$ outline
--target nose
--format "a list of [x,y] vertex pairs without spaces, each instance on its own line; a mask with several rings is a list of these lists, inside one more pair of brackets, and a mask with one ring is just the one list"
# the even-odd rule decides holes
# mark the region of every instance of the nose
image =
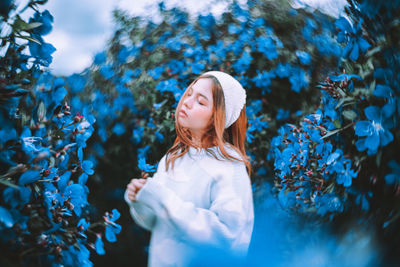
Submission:
[[193,102],[193,98],[190,96],[186,96],[183,103],[184,106],[189,109],[192,107]]

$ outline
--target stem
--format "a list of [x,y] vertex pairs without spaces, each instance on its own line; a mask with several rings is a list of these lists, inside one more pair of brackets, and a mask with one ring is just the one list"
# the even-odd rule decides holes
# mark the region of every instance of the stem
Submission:
[[9,179],[11,178],[8,177],[4,177],[6,178],[0,178],[0,184],[1,184],[17,189],[19,189],[19,187],[8,180]]

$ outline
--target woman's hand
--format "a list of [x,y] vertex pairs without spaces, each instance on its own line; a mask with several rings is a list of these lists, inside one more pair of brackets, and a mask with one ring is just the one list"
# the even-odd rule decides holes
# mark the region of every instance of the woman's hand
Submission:
[[127,186],[127,190],[128,198],[130,201],[135,202],[136,200],[136,196],[139,190],[143,187],[146,182],[146,179],[139,179],[133,178]]

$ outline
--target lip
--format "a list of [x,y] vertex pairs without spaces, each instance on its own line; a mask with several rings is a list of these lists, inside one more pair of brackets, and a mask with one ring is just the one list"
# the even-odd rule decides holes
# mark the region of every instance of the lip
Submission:
[[179,112],[179,116],[184,117],[188,117],[187,113],[183,110],[180,110]]

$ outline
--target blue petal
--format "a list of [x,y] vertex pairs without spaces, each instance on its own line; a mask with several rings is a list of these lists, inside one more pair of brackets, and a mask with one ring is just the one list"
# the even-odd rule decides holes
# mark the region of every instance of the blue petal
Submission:
[[364,112],[366,116],[369,120],[374,121],[380,122],[381,120],[381,115],[380,117],[381,111],[380,113],[380,108],[376,106],[370,106],[366,108],[365,107]]
[[393,174],[389,174],[385,176],[385,180],[386,184],[391,185],[396,184],[400,182],[400,176],[396,175],[392,173]]
[[348,32],[352,32],[353,30],[351,25],[347,19],[343,17],[340,17],[339,19],[335,21],[335,26],[344,31]]
[[1,206],[0,207],[0,224],[5,226],[6,228],[10,228],[14,225],[14,221],[12,216],[10,212],[5,208]]
[[389,98],[389,100],[382,108],[382,112],[385,117],[388,118],[392,116],[394,114],[396,107],[395,99],[393,98]]
[[26,185],[26,184],[34,182],[40,179],[41,177],[40,172],[38,171],[33,170],[29,170],[25,172],[20,176],[19,183],[19,185]]
[[391,160],[388,164],[388,165],[392,170],[392,171],[396,173],[400,176],[400,164],[398,164],[395,160]]
[[111,219],[113,222],[120,218],[120,214],[118,210],[117,209],[113,209],[112,212],[112,219]]
[[358,59],[359,55],[359,47],[358,43],[354,43],[351,51],[350,58],[351,60],[356,61]]
[[95,247],[96,251],[99,255],[103,255],[105,254],[104,245],[102,240],[101,237],[98,236],[95,243]]
[[93,168],[92,170],[93,164],[93,162],[89,160],[84,160],[82,164],[82,168],[88,175],[92,175],[94,172]]
[[392,90],[389,86],[385,85],[378,84],[375,89],[373,93],[374,96],[379,97],[383,97],[387,98],[391,96]]
[[82,173],[79,177],[78,179],[78,183],[82,185],[85,185],[88,179],[88,175],[86,173]]
[[83,159],[83,151],[82,147],[79,147],[77,152],[78,156],[80,162],[82,163]]
[[67,90],[63,87],[61,87],[57,89],[53,94],[53,101],[57,104],[61,102],[67,94]]
[[368,121],[358,121],[355,125],[355,134],[358,136],[369,136],[371,133],[371,127],[372,127],[370,122]]
[[371,45],[364,39],[363,38],[359,38],[358,41],[358,43],[362,52],[364,53],[369,49]]
[[366,144],[369,150],[374,151],[376,151],[378,149],[379,145],[379,141],[380,139],[378,134],[376,133],[374,133],[366,138]]
[[63,192],[65,189],[68,183],[69,179],[71,175],[71,173],[72,172],[68,171],[66,172],[62,175],[61,175],[57,184],[58,187],[61,192]]
[[116,236],[112,228],[112,226],[107,226],[105,230],[105,236],[107,241],[112,242],[116,242],[117,240]]
[[380,139],[380,142],[382,147],[385,146],[393,140],[393,135],[390,130],[385,130],[379,135]]

